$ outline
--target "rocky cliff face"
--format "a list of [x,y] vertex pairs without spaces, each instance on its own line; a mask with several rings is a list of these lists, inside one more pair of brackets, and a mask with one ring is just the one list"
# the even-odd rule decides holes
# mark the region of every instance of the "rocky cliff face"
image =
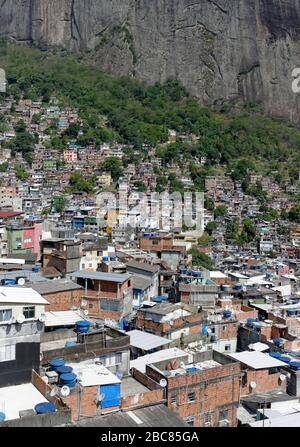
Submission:
[[218,100],[239,98],[252,102],[262,103],[266,113],[287,118],[296,123],[300,124],[300,96],[292,92],[292,70],[300,65],[300,0],[0,0],[0,34],[9,36],[17,41],[34,42],[45,48],[56,46],[61,46],[78,53],[85,53],[104,70],[114,74],[135,76],[150,83],[175,78],[179,79],[188,90],[206,104],[211,104]]

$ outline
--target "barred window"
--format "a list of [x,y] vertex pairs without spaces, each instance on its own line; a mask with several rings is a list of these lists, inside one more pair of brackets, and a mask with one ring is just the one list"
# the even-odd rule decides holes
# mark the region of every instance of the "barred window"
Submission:
[[101,310],[108,311],[119,311],[120,309],[120,302],[119,300],[105,299],[101,299]]

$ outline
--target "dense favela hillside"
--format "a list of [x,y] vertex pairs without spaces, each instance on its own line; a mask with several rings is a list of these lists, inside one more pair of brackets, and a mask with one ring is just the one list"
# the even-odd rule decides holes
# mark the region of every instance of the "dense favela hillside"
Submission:
[[299,33],[300,5],[297,0],[150,0],[6,0],[1,3],[0,33],[20,42],[34,43],[43,48],[60,47],[82,54],[106,71],[116,75],[129,75],[150,83],[166,81],[170,78],[179,80],[190,92],[205,104],[212,104],[216,101],[241,99],[246,101],[261,103],[266,113],[287,118],[299,124],[299,102],[291,87],[293,69],[298,66],[300,52]]
[[[82,124],[79,140],[82,145],[106,143],[114,141],[130,145],[128,162],[135,148],[143,152],[146,157],[145,145],[155,148],[157,155],[162,159],[165,166],[172,161],[178,163],[193,177],[195,189],[202,190],[205,176],[211,175],[215,166],[222,166],[232,171],[232,175],[243,178],[243,161],[247,160],[247,167],[264,174],[273,175],[275,170],[277,182],[288,180],[293,182],[298,180],[300,153],[300,132],[288,124],[262,116],[254,106],[246,105],[237,110],[226,104],[217,112],[201,107],[178,82],[170,81],[162,85],[156,84],[152,86],[125,77],[117,78],[107,75],[63,52],[59,51],[55,54],[21,46],[15,46],[3,41],[0,52],[0,66],[5,69],[8,83],[6,96],[11,96],[17,99],[22,97],[34,100],[41,96],[46,104],[54,94],[62,104],[74,106],[79,110]],[[67,143],[66,136],[58,136],[53,129],[52,147],[64,149]],[[186,136],[180,143],[174,141],[170,144],[168,131],[171,129]],[[206,163],[198,165],[193,162],[204,157]],[[72,138],[79,133],[69,132]]]

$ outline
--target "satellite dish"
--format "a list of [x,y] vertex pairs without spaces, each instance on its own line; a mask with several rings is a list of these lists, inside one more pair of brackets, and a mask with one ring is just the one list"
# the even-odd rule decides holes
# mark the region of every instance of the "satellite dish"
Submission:
[[89,313],[89,311],[88,310],[84,310],[84,314],[86,317]]
[[17,323],[21,324],[24,323],[25,319],[24,315],[23,314],[19,314],[21,315],[18,315],[16,319]]
[[257,385],[256,386],[256,382],[252,381],[250,383],[250,387],[253,389],[255,389]]
[[40,361],[44,360],[43,359],[43,352],[40,352]]
[[49,378],[47,376],[43,376],[42,379],[47,385],[49,382]]
[[67,386],[63,386],[60,391],[61,395],[61,396],[66,397],[70,394],[70,388]]
[[25,285],[25,279],[23,278],[19,278],[17,282],[19,286],[20,284],[21,286]]
[[100,402],[104,400],[105,396],[105,394],[100,394],[98,397],[98,401]]
[[162,388],[165,388],[167,386],[167,382],[166,379],[161,379],[159,383]]
[[116,375],[116,377],[120,380],[122,380],[123,376],[123,374],[121,372],[117,371],[115,375]]
[[51,397],[55,397],[58,393],[58,387],[56,386],[54,386],[51,391],[50,394]]
[[86,307],[88,303],[86,302],[88,301],[82,301],[81,304],[82,307]]
[[279,377],[279,378],[281,381],[285,381],[286,380],[286,376],[283,374],[282,373]]
[[44,323],[46,319],[46,316],[43,312],[39,317],[39,321],[43,323]]

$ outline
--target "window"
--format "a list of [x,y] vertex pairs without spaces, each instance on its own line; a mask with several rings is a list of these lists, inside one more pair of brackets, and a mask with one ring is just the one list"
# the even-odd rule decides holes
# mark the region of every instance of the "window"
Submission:
[[194,392],[190,392],[189,394],[188,392],[188,401],[190,402],[194,402],[195,400],[195,394]]
[[30,319],[35,317],[35,307],[33,306],[29,306],[31,307],[24,307],[23,310],[23,314],[25,318],[26,319]]
[[226,331],[226,326],[223,326],[223,331]]
[[172,396],[171,397],[171,404],[176,404],[177,402],[177,397],[178,396],[174,395]]
[[93,308],[93,304],[89,304],[89,308],[92,309]]
[[0,310],[0,322],[4,322],[9,321],[12,319],[12,309],[7,309],[5,310]]
[[190,416],[186,418],[186,423],[190,426],[194,426],[194,418],[195,420],[194,416]]
[[122,354],[120,353],[112,353],[114,354],[109,354],[104,356],[100,356],[100,360],[104,366],[108,367],[118,365],[116,364],[121,364],[122,360]]
[[210,413],[206,413],[204,416],[205,425],[206,424],[211,424],[211,415]]
[[225,351],[231,351],[231,345],[230,344],[226,344],[225,347]]
[[158,245],[159,243],[159,241],[157,240],[153,240],[152,243],[152,245]]
[[120,307],[120,303],[118,300],[102,299],[101,300],[101,310],[108,311],[119,311]]
[[219,413],[219,418],[220,422],[222,420],[228,419],[228,410],[221,410]]
[[15,345],[3,345],[5,346],[0,346],[0,362],[12,361],[15,360],[16,353],[15,350]]

